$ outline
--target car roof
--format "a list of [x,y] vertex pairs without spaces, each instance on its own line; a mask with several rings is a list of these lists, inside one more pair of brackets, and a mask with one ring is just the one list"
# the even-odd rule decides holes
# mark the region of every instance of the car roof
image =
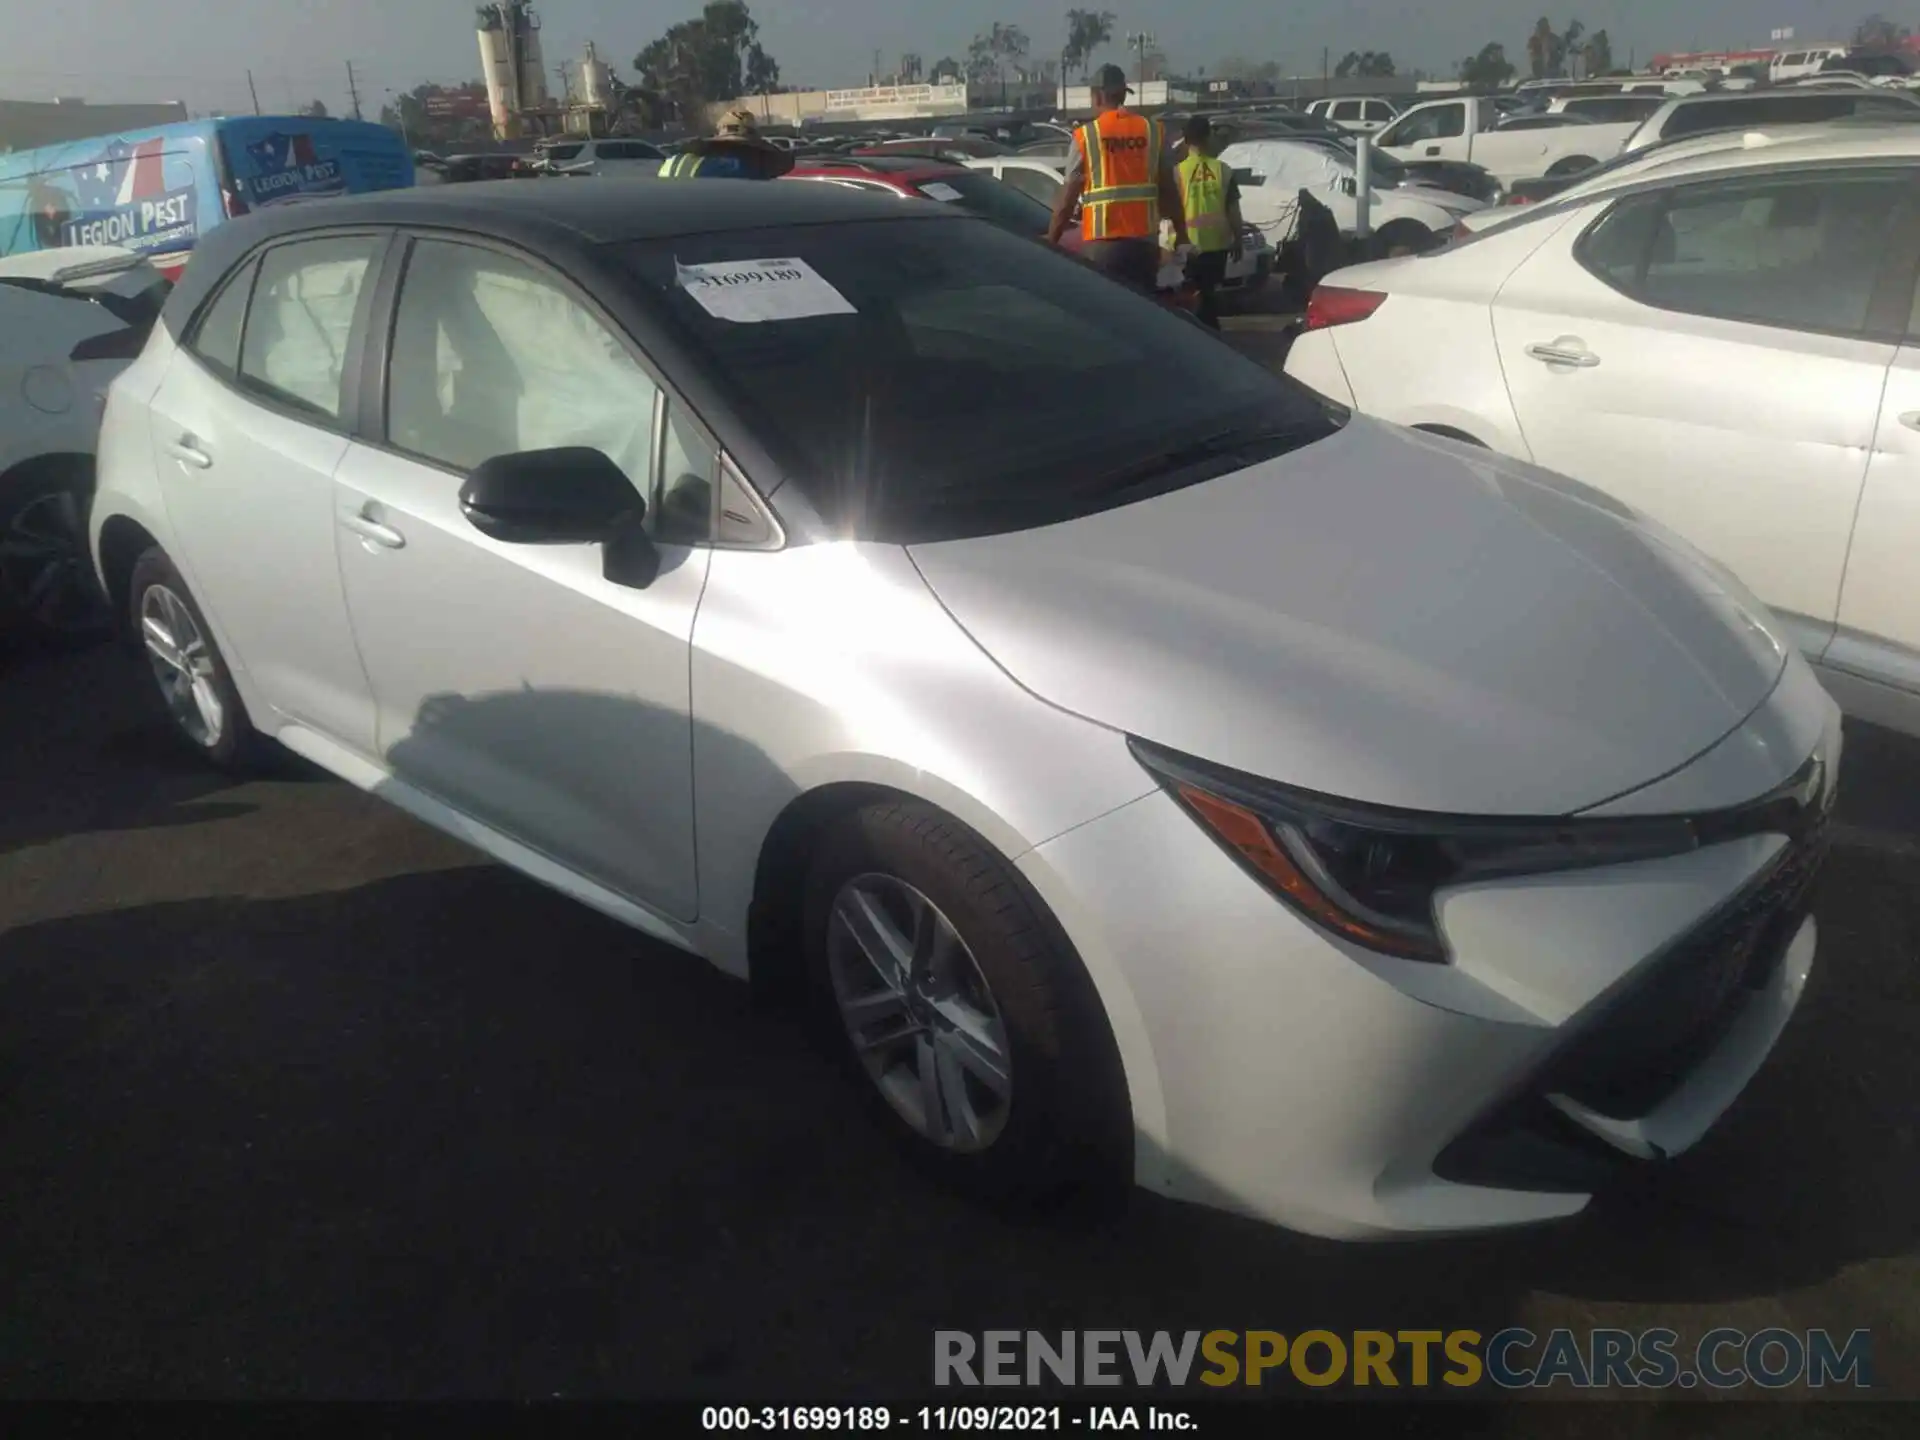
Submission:
[[[312,232],[365,226],[438,228],[508,241],[535,253],[553,255],[615,243],[740,229],[903,218],[898,201],[841,186],[793,185],[743,180],[664,180],[649,175],[568,182],[525,179],[377,191],[261,210],[214,227],[197,242],[191,259],[169,299],[163,318],[176,336],[184,332],[185,321],[239,259],[264,241]],[[914,219],[958,218],[943,207],[929,206]]]

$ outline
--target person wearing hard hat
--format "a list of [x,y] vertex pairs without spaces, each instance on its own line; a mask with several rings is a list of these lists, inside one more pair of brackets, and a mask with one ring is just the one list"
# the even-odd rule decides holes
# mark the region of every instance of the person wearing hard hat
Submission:
[[1096,117],[1075,130],[1067,177],[1054,209],[1046,239],[1056,245],[1079,208],[1083,245],[1080,255],[1113,277],[1151,295],[1158,288],[1161,219],[1172,222],[1177,248],[1189,245],[1188,227],[1176,177],[1176,166],[1161,123],[1124,107],[1130,88],[1120,67],[1108,64],[1098,71],[1093,85]]
[[683,150],[662,162],[658,173],[661,178],[707,178],[774,179],[793,169],[794,156],[761,138],[753,112],[743,108],[731,111],[720,120],[712,136],[690,141]]

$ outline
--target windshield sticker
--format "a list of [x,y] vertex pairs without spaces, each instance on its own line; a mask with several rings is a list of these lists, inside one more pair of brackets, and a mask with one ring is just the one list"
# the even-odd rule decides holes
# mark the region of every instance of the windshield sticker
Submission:
[[713,317],[742,324],[856,313],[855,308],[805,261],[796,257],[690,265],[675,263],[676,283]]
[[951,186],[941,182],[929,182],[920,187],[923,194],[930,198],[944,202],[956,202],[963,198],[961,194]]

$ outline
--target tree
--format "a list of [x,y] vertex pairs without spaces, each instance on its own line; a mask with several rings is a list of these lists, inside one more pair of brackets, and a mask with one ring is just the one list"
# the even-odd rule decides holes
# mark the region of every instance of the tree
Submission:
[[1088,75],[1092,55],[1101,46],[1110,42],[1116,17],[1113,12],[1069,8],[1067,15],[1067,41],[1061,58],[1066,67],[1079,67],[1083,81]]
[[758,26],[744,0],[712,0],[697,18],[678,23],[640,52],[634,62],[640,89],[666,98],[684,120],[697,118],[708,103],[733,99],[745,94],[768,93],[779,88],[779,66],[757,41]]
[[327,118],[329,113],[327,108],[323,102],[316,98],[297,108],[295,113],[302,116],[317,118]]
[[1459,68],[1459,78],[1464,84],[1477,89],[1495,89],[1508,83],[1516,73],[1516,67],[1505,55],[1504,46],[1496,42],[1486,44],[1478,54],[1461,61]]
[[1389,78],[1395,75],[1395,66],[1391,56],[1386,52],[1350,52],[1342,58],[1334,72],[1336,77],[1343,79],[1353,76],[1373,78]]
[[1564,42],[1547,18],[1541,16],[1527,42],[1532,78],[1543,79],[1558,76],[1561,72],[1565,54]]
[[1871,51],[1886,51],[1896,48],[1912,34],[1907,27],[1896,24],[1876,12],[1862,20],[1854,32],[1853,43],[1856,48]]
[[944,57],[936,62],[929,73],[929,80],[935,84],[956,82],[963,78],[963,67],[959,61],[951,57]]
[[1610,75],[1615,69],[1609,34],[1604,28],[1595,32],[1587,39],[1583,54],[1584,71],[1589,77]]
[[[1559,48],[1566,74],[1571,78],[1578,78],[1578,65],[1583,52],[1582,42],[1586,33],[1583,23],[1576,19],[1570,21],[1566,29],[1559,37]],[[1563,73],[1557,69],[1556,74]]]

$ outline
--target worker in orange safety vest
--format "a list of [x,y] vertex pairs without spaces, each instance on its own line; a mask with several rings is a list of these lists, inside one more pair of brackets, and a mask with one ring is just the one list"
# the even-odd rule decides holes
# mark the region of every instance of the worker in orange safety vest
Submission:
[[1151,294],[1157,289],[1162,217],[1173,223],[1178,248],[1190,242],[1172,154],[1161,122],[1124,108],[1130,88],[1120,67],[1109,64],[1100,69],[1093,84],[1096,117],[1076,129],[1067,177],[1056,203],[1046,238],[1056,245],[1079,210],[1083,246],[1079,254],[1114,278]]

